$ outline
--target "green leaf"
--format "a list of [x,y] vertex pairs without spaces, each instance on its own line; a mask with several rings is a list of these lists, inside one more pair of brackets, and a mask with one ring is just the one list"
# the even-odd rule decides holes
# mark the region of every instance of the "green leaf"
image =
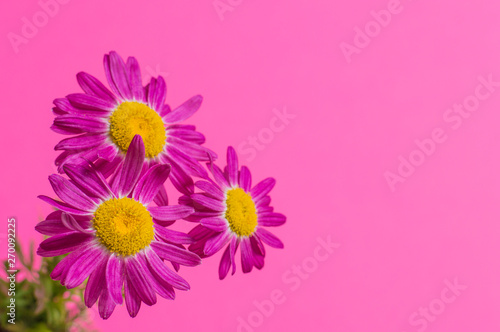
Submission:
[[[39,331],[43,332],[48,331],[68,331],[73,325],[78,330],[84,331],[75,321],[84,321],[89,324],[88,312],[83,302],[83,291],[84,285],[73,289],[69,290],[59,282],[51,279],[50,274],[56,266],[66,255],[48,258],[43,257],[40,268],[34,268],[33,264],[35,252],[35,245],[33,241],[30,244],[29,255],[24,256],[20,245],[16,247],[17,255],[19,261],[22,265],[17,268],[21,271],[30,274],[34,278],[27,278],[17,282],[16,289],[16,310],[18,314],[16,318],[16,324],[12,329],[12,326],[5,326],[6,322],[0,319],[0,331]],[[4,280],[0,280],[0,302],[2,306],[7,305],[9,298],[7,295],[8,287],[8,283]],[[66,308],[69,302],[78,308],[74,317],[70,315]],[[8,261],[3,261],[5,268],[8,269]],[[25,259],[29,256],[29,260]]]

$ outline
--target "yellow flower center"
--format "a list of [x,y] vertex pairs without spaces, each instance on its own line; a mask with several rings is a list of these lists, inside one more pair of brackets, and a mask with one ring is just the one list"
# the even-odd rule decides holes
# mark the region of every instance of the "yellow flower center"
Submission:
[[127,101],[121,103],[113,112],[109,119],[110,128],[109,133],[113,141],[122,151],[126,153],[131,142],[134,136],[138,134],[142,137],[145,147],[146,157],[151,158],[155,157],[162,152],[166,141],[166,133],[163,121],[159,114],[143,103],[132,101]]
[[124,256],[133,255],[150,244],[154,237],[153,221],[151,216],[144,205],[139,202],[127,197],[117,199],[110,199],[102,203],[97,209],[92,220],[93,226],[96,231],[96,236],[105,247],[111,252]]
[[257,216],[255,204],[250,195],[240,188],[235,188],[227,191],[225,218],[226,218],[232,231],[239,236],[249,236],[254,232],[257,225]]

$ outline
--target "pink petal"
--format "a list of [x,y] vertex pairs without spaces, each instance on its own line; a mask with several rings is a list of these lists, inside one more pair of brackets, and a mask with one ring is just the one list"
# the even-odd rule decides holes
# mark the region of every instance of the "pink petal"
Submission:
[[125,277],[124,274],[124,263],[122,258],[117,256],[114,254],[110,256],[110,257],[107,263],[106,270],[106,275],[107,287],[110,296],[114,303],[119,304],[123,304],[122,289]]
[[170,244],[156,241],[152,241],[150,245],[151,247],[161,258],[187,266],[196,266],[201,264],[201,259],[195,254],[189,251]]
[[125,158],[121,172],[118,179],[116,179],[117,183],[117,192],[120,197],[124,197],[129,195],[138,180],[142,170],[145,158],[145,149],[143,141],[141,135],[135,135],[130,144]]
[[185,120],[192,116],[200,107],[203,99],[203,96],[197,95],[188,100],[178,107],[169,113],[164,116],[165,122],[171,124],[180,122]]
[[149,204],[155,197],[159,191],[165,181],[168,177],[171,168],[170,165],[155,165],[148,170],[141,178],[138,182],[134,190],[133,194],[133,198],[138,201],[139,201],[145,205]]
[[204,253],[208,256],[210,256],[214,254],[224,247],[230,239],[231,237],[231,232],[227,230],[227,231],[219,233],[219,234],[207,240],[206,245],[205,243]]

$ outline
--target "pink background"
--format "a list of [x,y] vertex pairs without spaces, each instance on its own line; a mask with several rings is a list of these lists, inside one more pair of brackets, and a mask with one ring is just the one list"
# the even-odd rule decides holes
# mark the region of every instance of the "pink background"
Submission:
[[[17,216],[18,235],[24,242],[43,239],[32,228],[51,209],[35,197],[40,194],[53,195],[46,176],[54,172],[54,146],[62,137],[50,131],[52,99],[80,91],[74,74],[83,70],[103,79],[102,55],[112,50],[137,57],[145,75],[166,75],[168,90],[167,102],[174,107],[198,92],[205,97],[201,110],[189,121],[207,136],[207,145],[222,155],[227,145],[248,149],[239,157],[251,168],[255,182],[271,175],[278,181],[272,196],[276,210],[288,215],[288,223],[274,232],[285,242],[285,250],[268,250],[265,269],[245,275],[239,271],[222,282],[216,277],[220,254],[196,268],[183,268],[180,273],[191,282],[191,292],[179,292],[175,301],[162,300],[152,308],[143,305],[137,318],[130,319],[124,307],[118,307],[108,322],[95,317],[95,325],[103,331],[256,331],[498,331],[500,327],[500,213],[498,201],[500,197],[500,91],[494,91],[455,129],[443,118],[452,106],[475,94],[479,75],[500,82],[499,1],[402,0],[399,5],[388,0],[318,1],[222,0],[230,9],[219,16],[212,1],[70,1],[60,5],[46,21],[36,0],[3,3],[0,12],[1,75],[1,216],[5,222],[8,216]],[[384,174],[397,173],[401,157],[423,163],[391,190]],[[428,139],[436,127],[447,137],[425,157],[414,141]],[[23,18],[32,23],[34,15],[40,27],[16,47],[8,39],[15,34],[23,37]],[[269,304],[274,289],[284,293],[272,313],[260,314],[253,301]],[[286,126],[270,127],[277,109],[295,115]],[[393,11],[390,21],[383,14],[385,28],[373,23],[372,13],[389,8]],[[262,146],[251,159],[248,137],[260,135]],[[329,254],[318,246],[318,237],[341,245]],[[347,59],[340,47],[356,42],[360,48]],[[373,37],[355,37],[355,27],[366,28]],[[294,266],[301,266],[303,281],[293,274]],[[464,287],[451,290],[449,284],[455,281]],[[4,225],[1,247],[6,249]],[[242,320],[249,326],[238,328]]]

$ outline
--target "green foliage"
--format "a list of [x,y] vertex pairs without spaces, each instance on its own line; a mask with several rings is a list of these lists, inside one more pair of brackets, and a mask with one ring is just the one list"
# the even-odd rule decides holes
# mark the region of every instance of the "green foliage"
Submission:
[[[30,245],[29,258],[25,258],[18,242],[16,246],[16,261],[17,267],[15,296],[16,312],[15,325],[7,323],[7,316],[3,313],[0,322],[0,331],[46,332],[81,331],[94,331],[90,326],[88,312],[83,302],[83,292],[81,286],[70,290],[58,282],[51,279],[49,274],[64,257],[42,258],[41,266],[38,270],[33,266],[35,253],[34,243]],[[4,312],[11,298],[8,294],[9,282],[5,277],[0,279],[0,304],[1,312]],[[8,270],[8,262],[4,261],[5,270]]]

